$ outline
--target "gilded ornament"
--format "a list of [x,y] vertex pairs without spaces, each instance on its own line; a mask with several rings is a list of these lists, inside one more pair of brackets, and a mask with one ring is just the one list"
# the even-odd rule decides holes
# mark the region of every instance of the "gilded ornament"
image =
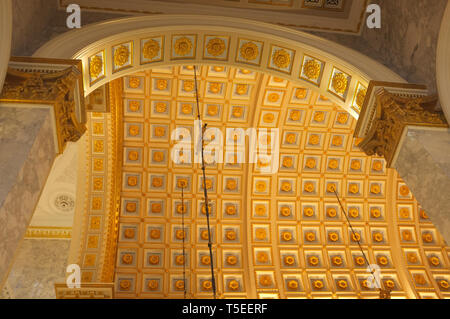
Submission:
[[400,214],[401,218],[409,218],[410,214],[410,212],[408,208],[401,208],[400,210]]
[[213,69],[215,72],[222,72],[224,71],[224,67],[220,66],[214,66]]
[[244,109],[242,108],[244,107],[235,107],[237,106],[233,107],[232,113],[233,117],[238,118],[242,117]]
[[359,185],[355,183],[351,183],[349,186],[349,192],[353,194],[358,194],[359,192]]
[[306,98],[307,94],[307,89],[303,88],[297,88],[295,92],[295,97],[298,99],[302,100]]
[[177,204],[176,207],[176,212],[179,214],[185,214],[187,212],[187,208],[186,204]]
[[229,230],[227,231],[226,232],[226,239],[229,240],[236,240],[236,238],[237,236],[235,231],[233,230]]
[[313,158],[308,158],[306,161],[306,167],[312,169],[316,167],[316,160]]
[[159,90],[163,90],[167,89],[168,85],[168,80],[164,79],[158,79],[156,82],[156,88]]
[[[206,215],[206,206],[207,205],[203,204],[201,206],[201,213],[205,215]],[[210,205],[208,205],[208,211],[211,215],[212,211],[212,206]]]
[[440,265],[440,261],[438,257],[434,256],[431,256],[429,259],[429,261],[431,265],[436,267]]
[[308,257],[308,263],[312,266],[317,266],[319,263],[319,258],[316,256],[312,256]]
[[205,184],[207,189],[212,189],[213,185],[213,181],[212,180],[207,178],[205,183],[202,179],[202,188],[206,187],[205,186]]
[[337,266],[341,266],[343,264],[343,260],[342,257],[338,256],[333,256],[331,260],[333,264],[333,265]]
[[440,280],[439,283],[440,288],[445,290],[449,289],[450,286],[448,281],[446,280]]
[[276,102],[280,99],[280,95],[277,93],[270,93],[268,96],[268,101],[272,103]]
[[322,289],[324,286],[323,282],[320,280],[315,280],[313,283],[313,287],[316,289]]
[[121,290],[129,290],[131,287],[131,281],[129,280],[121,280],[120,282],[120,286]]
[[189,92],[193,91],[195,86],[194,81],[186,80],[184,81],[183,82],[183,89],[185,92]]
[[240,53],[242,57],[243,58],[248,61],[254,60],[258,57],[259,51],[258,46],[255,44],[251,42],[247,42],[243,44],[240,49]]
[[328,164],[329,169],[337,169],[339,165],[339,161],[335,159],[331,159]]
[[162,187],[163,185],[163,179],[160,177],[153,177],[152,180],[152,186],[156,188]]
[[388,265],[388,258],[384,256],[379,256],[377,259],[378,264],[382,266],[384,266]]
[[283,78],[273,77],[273,81],[279,83],[283,82],[285,80],[281,79]]
[[305,207],[303,211],[304,215],[307,217],[312,217],[314,214],[314,209],[310,207]]
[[333,218],[337,216],[337,212],[336,209],[331,207],[332,208],[327,208],[326,212],[327,212],[328,217]]
[[321,69],[321,66],[317,61],[313,60],[309,60],[304,64],[303,68],[303,72],[308,79],[312,80],[316,80],[319,78]]
[[343,142],[343,137],[339,135],[335,135],[337,136],[333,136],[332,141],[332,145],[335,146],[342,146]]
[[228,265],[236,265],[236,264],[238,260],[236,256],[232,255],[228,256],[227,255],[226,261]]
[[183,230],[176,230],[175,237],[176,235],[176,239],[181,240],[186,238],[186,232]]
[[309,242],[314,242],[316,240],[316,236],[314,232],[307,232],[305,235],[305,239]]
[[378,208],[373,208],[369,211],[371,212],[371,216],[374,218],[378,218],[381,217],[381,210]]
[[292,186],[290,182],[282,182],[281,189],[282,191],[286,192],[290,192],[292,190]]
[[90,77],[92,78],[96,78],[102,73],[103,69],[103,63],[102,58],[99,57],[99,56],[95,56],[91,58],[89,67],[90,73]]
[[164,152],[160,151],[155,151],[153,154],[153,161],[158,162],[158,163],[163,161],[164,159]]
[[357,218],[359,215],[359,210],[356,208],[350,208],[349,211],[349,215],[353,218]]
[[239,290],[239,286],[240,286],[238,281],[236,280],[230,280],[228,283],[228,287],[229,289],[234,291]]
[[163,137],[165,134],[165,128],[163,127],[155,127],[154,133],[156,137]]
[[286,142],[289,144],[295,144],[296,140],[296,134],[292,133],[288,133],[287,135],[286,133]]
[[140,110],[140,102],[135,100],[131,100],[133,101],[129,101],[129,108],[132,112],[136,112]]
[[135,136],[139,135],[140,130],[139,126],[135,125],[130,125],[129,128],[129,133],[131,136]]
[[358,256],[354,258],[356,264],[360,266],[363,266],[365,264],[365,260],[364,257],[360,256]]
[[374,161],[372,167],[373,170],[376,171],[381,171],[383,169],[383,165],[381,161]]
[[214,116],[218,114],[219,109],[217,105],[213,104],[212,105],[208,105],[207,110],[207,114],[210,116]]
[[95,159],[94,162],[94,169],[95,171],[99,171],[103,170],[103,159]]
[[348,284],[346,280],[338,280],[337,282],[337,286],[340,287],[338,288],[343,290],[346,289],[348,286]]
[[163,102],[157,102],[155,105],[155,109],[157,113],[165,113],[167,109],[167,104]]
[[392,280],[386,280],[385,282],[385,286],[390,289],[393,289],[395,286],[395,282]]
[[336,73],[333,77],[332,82],[332,86],[335,91],[336,92],[340,94],[344,94],[347,88],[348,83],[348,79],[346,75],[342,73]]
[[239,95],[243,95],[247,93],[248,89],[248,85],[246,84],[237,84],[236,87],[236,93]]
[[225,41],[222,39],[218,38],[214,38],[209,40],[206,47],[207,49],[208,54],[209,54],[216,57],[219,56],[223,54],[226,48]]
[[177,255],[175,259],[176,266],[177,265],[181,265],[185,264],[185,259],[183,255]]
[[266,212],[266,208],[265,205],[259,204],[255,206],[255,209],[256,215],[260,216],[264,216]]
[[192,46],[192,42],[189,38],[185,37],[180,37],[182,38],[177,39],[174,45],[174,49],[175,53],[179,56],[184,56],[188,54],[192,50],[193,44]]
[[296,280],[289,280],[287,284],[288,288],[291,290],[297,290],[299,285],[298,286],[298,281]]
[[267,236],[267,233],[266,229],[262,228],[258,228],[257,230],[256,228],[255,235],[258,240],[265,240]]
[[114,65],[119,67],[124,65],[128,61],[130,53],[128,47],[123,45],[122,45],[114,51]]
[[258,193],[259,192],[265,192],[266,190],[266,182],[262,181],[257,181],[255,186]]
[[94,152],[99,153],[103,152],[104,150],[104,144],[103,140],[98,140],[94,141]]
[[339,115],[337,117],[337,121],[338,123],[343,124],[347,123],[348,119],[349,118],[347,113],[339,113]]
[[402,185],[400,188],[400,195],[404,196],[408,196],[409,192],[409,189],[406,185]]
[[185,286],[185,284],[184,280],[178,280],[175,282],[175,286],[176,290],[184,290]]
[[217,82],[213,82],[212,83],[211,82],[209,86],[209,90],[211,93],[218,94],[221,90],[221,84]]
[[361,169],[361,161],[357,160],[353,160],[352,159],[351,164],[350,166],[352,170],[356,170],[356,171]]
[[201,234],[200,232],[200,237],[204,240],[208,240],[209,236],[208,234],[208,230],[206,229],[204,230],[202,230]]
[[314,121],[318,122],[319,123],[324,121],[325,117],[325,113],[321,111],[317,111],[319,112],[315,112],[313,117]]
[[162,207],[161,203],[152,203],[151,205],[151,209],[152,213],[160,213],[162,209]]
[[150,232],[150,238],[153,239],[159,239],[161,235],[161,231],[158,229],[152,229]]
[[229,215],[235,215],[236,213],[236,206],[232,205],[227,205],[225,209],[225,210],[228,216]]
[[132,264],[133,260],[133,255],[129,254],[124,254],[122,257],[122,262],[125,264]]
[[328,183],[326,189],[327,192],[330,193],[334,193],[336,189],[336,187],[335,183]]
[[280,211],[280,214],[285,217],[287,217],[291,215],[291,211],[290,207],[282,207]]
[[126,205],[126,211],[129,212],[135,212],[137,207],[137,204],[134,202],[127,202]]
[[309,144],[312,145],[318,145],[320,141],[320,136],[316,134],[311,134],[309,138]]
[[339,240],[339,236],[337,232],[329,232],[328,235],[328,239],[332,242],[337,242]]
[[261,275],[259,281],[260,285],[263,286],[270,286],[272,284],[272,280],[271,276],[267,275]]
[[379,232],[374,232],[373,235],[373,240],[376,242],[382,242],[383,240],[383,234]]
[[210,265],[211,261],[211,260],[210,256],[205,255],[203,256],[202,256],[200,260],[202,265]]
[[94,178],[93,185],[94,190],[98,191],[103,189],[103,179],[101,178]]
[[288,68],[291,62],[291,56],[286,50],[282,49],[278,50],[276,50],[273,55],[272,58],[273,63],[279,68],[283,69]]
[[256,256],[256,260],[260,263],[267,263],[269,261],[269,257],[267,253],[265,252],[259,251],[261,252],[258,252]]
[[236,180],[234,179],[228,179],[226,182],[226,188],[231,191],[236,190],[238,185]]
[[128,79],[129,87],[132,88],[138,88],[140,85],[141,81],[139,77],[131,77]]
[[293,121],[299,121],[300,119],[301,114],[299,110],[292,110],[290,114],[290,120]]
[[431,233],[423,233],[422,236],[424,242],[428,243],[432,243],[433,241],[433,237]]
[[416,254],[411,252],[407,253],[407,259],[409,263],[413,263],[414,264],[418,262],[418,258]]
[[150,60],[154,58],[159,54],[160,48],[160,44],[156,41],[152,39],[149,40],[144,43],[144,44],[142,52],[145,59],[149,59]]
[[136,151],[130,151],[128,154],[128,160],[133,161],[135,161],[139,159],[139,153]]
[[422,219],[427,219],[429,218],[426,212],[422,209],[420,209],[420,213],[419,214]]
[[359,233],[353,232],[352,233],[351,238],[353,242],[359,242],[361,239],[361,235]]
[[156,280],[149,280],[147,285],[149,290],[157,290],[159,286],[159,282]]
[[367,91],[366,89],[360,89],[357,94],[356,99],[356,103],[360,110],[363,105]]
[[282,163],[283,167],[287,168],[291,168],[293,165],[293,161],[292,157],[284,157],[282,161]]
[[292,239],[292,233],[287,231],[283,232],[282,231],[281,237],[283,240],[284,241],[291,241]]
[[191,104],[182,104],[181,107],[181,112],[184,114],[190,114],[192,113],[192,109],[193,109]]
[[293,256],[287,255],[289,256],[284,256],[284,264],[288,266],[291,266],[295,264],[295,258]]
[[314,183],[310,182],[306,182],[304,185],[304,191],[310,193],[314,192],[315,188]]
[[414,277],[415,282],[419,285],[424,285],[426,284],[426,280],[424,276],[421,274],[415,274]]
[[266,123],[271,123],[273,122],[275,117],[273,113],[266,113],[263,117],[263,122]]

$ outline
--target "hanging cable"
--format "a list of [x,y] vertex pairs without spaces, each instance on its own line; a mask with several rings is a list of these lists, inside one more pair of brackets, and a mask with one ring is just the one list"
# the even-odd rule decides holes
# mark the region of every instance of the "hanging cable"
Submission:
[[[375,274],[374,276],[375,271],[371,266],[365,253],[360,243],[360,239],[356,236],[356,232],[354,230],[346,212],[339,198],[335,188],[333,186],[333,192],[334,192],[341,209],[343,212],[346,218],[348,224],[351,230],[353,237],[356,241],[363,256],[363,257],[369,268],[369,270],[375,281]],[[380,290],[380,298],[383,299],[390,299],[390,290],[385,288],[382,280],[380,280],[380,284],[381,284],[379,288]]]
[[182,204],[181,202],[182,212],[182,233],[183,231],[182,244],[183,264],[183,274],[184,294],[184,299],[186,299],[187,290],[186,289],[186,262],[185,243],[185,239],[186,233],[184,220],[184,216],[186,212],[185,206],[184,203],[184,190],[185,184],[183,180],[180,184],[181,188],[181,198]]
[[209,208],[209,204],[207,191],[206,184],[206,171],[204,157],[204,133],[207,126],[206,122],[202,128],[201,124],[201,120],[199,102],[196,67],[194,64],[194,71],[195,89],[197,108],[197,117],[199,122],[201,135],[201,159],[203,178],[204,202],[206,214],[207,221],[208,239],[208,244],[210,256],[211,278],[213,294],[214,299],[216,299],[216,286],[214,272],[213,258],[211,236],[210,222],[209,217],[210,217]]

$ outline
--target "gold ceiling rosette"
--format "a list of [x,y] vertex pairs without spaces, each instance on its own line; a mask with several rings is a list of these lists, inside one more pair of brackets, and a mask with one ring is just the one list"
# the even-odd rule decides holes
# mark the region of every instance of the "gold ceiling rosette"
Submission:
[[246,60],[252,60],[256,59],[259,53],[259,50],[257,45],[251,42],[247,42],[243,44],[240,49],[241,56]]
[[291,57],[289,53],[285,50],[283,49],[279,49],[281,50],[276,50],[273,55],[272,58],[273,63],[279,68],[282,69],[288,68],[291,62]]
[[96,55],[90,60],[89,69],[91,78],[96,78],[102,73],[103,67],[103,63],[102,59],[98,56]]
[[151,39],[144,43],[143,50],[142,52],[145,59],[149,59],[150,60],[156,57],[158,54],[160,50],[160,44],[156,41],[152,39]]
[[120,67],[127,63],[130,53],[128,47],[122,45],[114,51],[114,65]]
[[320,74],[321,68],[320,64],[314,60],[308,60],[304,65],[303,71],[306,77],[311,80],[315,80],[318,79]]
[[189,38],[185,37],[180,37],[182,38],[177,39],[174,46],[175,53],[180,56],[184,56],[188,54],[191,50],[193,46],[192,43],[192,42]]
[[222,55],[225,50],[226,47],[225,42],[223,39],[218,38],[214,38],[214,39],[209,40],[207,44],[207,53],[215,57]]

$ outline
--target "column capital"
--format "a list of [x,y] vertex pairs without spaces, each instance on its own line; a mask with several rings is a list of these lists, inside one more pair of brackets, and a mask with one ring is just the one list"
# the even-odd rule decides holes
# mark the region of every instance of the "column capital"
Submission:
[[86,129],[85,123],[86,119],[84,100],[84,94],[82,78],[82,66],[80,60],[71,60],[49,59],[22,57],[12,57],[10,61],[3,89],[0,95],[0,102],[18,104],[27,104],[28,107],[34,104],[47,105],[53,109],[55,123],[54,127],[57,140],[58,148],[57,153],[62,153],[67,142],[75,142],[83,135]]
[[392,167],[397,152],[408,126],[437,127],[443,128],[448,127],[446,120],[442,112],[434,111],[438,100],[438,96],[429,96],[425,86],[421,85],[385,82],[371,81],[369,85],[359,118],[356,127],[354,136],[362,139],[358,146],[369,156],[376,155],[384,157],[387,162],[387,167]]

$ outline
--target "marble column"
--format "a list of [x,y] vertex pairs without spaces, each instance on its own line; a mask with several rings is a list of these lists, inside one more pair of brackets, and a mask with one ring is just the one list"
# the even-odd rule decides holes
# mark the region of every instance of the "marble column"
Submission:
[[54,133],[52,127],[53,118],[49,109],[32,107],[27,107],[10,107],[0,106],[0,175],[2,179],[0,186],[0,287],[2,286],[8,274],[14,258],[15,253],[25,233],[39,198],[41,191],[44,186],[56,154],[55,150]]
[[435,111],[438,100],[436,96],[428,96],[426,87],[418,85],[378,82],[372,81],[369,86],[355,132],[355,136],[362,139],[358,146],[369,156],[376,154],[385,158],[387,162],[387,166],[396,169],[431,220],[440,232],[446,242],[450,244],[450,131],[443,113]]

